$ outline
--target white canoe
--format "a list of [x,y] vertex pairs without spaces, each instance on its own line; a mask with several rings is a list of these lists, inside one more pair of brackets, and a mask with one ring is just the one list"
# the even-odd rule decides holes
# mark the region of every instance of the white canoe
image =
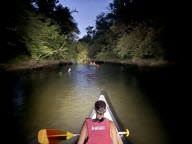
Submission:
[[[118,134],[117,135],[119,144],[125,144],[127,143],[125,138],[124,135],[125,133],[128,137],[129,133],[129,132],[126,128],[126,132],[121,132],[120,128],[116,120],[115,119],[115,118],[108,104],[104,95],[100,95],[98,99],[98,100],[102,100],[106,102],[106,109],[107,109],[104,115],[104,117],[105,117],[114,122],[116,126]],[[90,116],[90,118],[95,119],[96,117],[95,111],[93,110]]]

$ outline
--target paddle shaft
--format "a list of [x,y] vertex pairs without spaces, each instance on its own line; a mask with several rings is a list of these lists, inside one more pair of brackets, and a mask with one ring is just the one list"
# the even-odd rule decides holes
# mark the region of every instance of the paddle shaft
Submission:
[[[56,135],[48,135],[48,137],[54,137],[65,136],[69,136],[66,134],[58,134]],[[118,134],[121,134],[119,135],[123,134],[127,134],[127,132],[118,132]],[[74,134],[74,136],[79,136],[81,134]]]
[[[54,129],[43,129],[39,131],[38,135],[38,139],[39,143],[52,143],[50,142],[54,143],[62,140],[66,140],[76,136],[78,136],[81,134],[74,134],[67,131],[60,130]],[[119,135],[124,134],[126,134],[127,137],[129,134],[128,128],[127,130],[126,128],[126,132],[117,132]]]
[[[56,135],[49,135],[46,137],[59,137],[62,136],[60,137],[65,136],[69,136],[66,134],[58,134]],[[81,134],[72,134],[75,136],[79,136]]]
[[123,134],[127,134],[127,132],[118,132],[118,134],[121,134],[119,135]]

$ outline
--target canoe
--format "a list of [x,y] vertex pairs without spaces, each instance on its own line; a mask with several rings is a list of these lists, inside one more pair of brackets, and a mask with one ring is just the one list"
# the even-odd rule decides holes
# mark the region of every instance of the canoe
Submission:
[[98,67],[100,65],[96,64],[89,64],[90,67]]
[[[59,141],[67,140],[73,137],[78,136],[80,135],[78,134],[74,134],[70,132],[65,130],[55,129],[40,129],[38,133],[38,142],[42,144],[55,144],[61,142]],[[111,110],[107,101],[106,100],[105,96],[102,93],[97,100],[102,100],[106,102],[106,109],[107,109],[104,115],[107,118],[115,123],[116,127],[118,134],[117,132],[118,143],[121,144],[127,144],[125,137],[125,133],[127,137],[129,134],[128,128],[127,130],[126,128],[126,132],[121,132],[120,128]],[[95,115],[94,109],[93,109],[89,117],[93,119],[96,118],[96,113]]]
[[[123,134],[127,133],[127,137],[128,135],[128,129],[127,132],[121,132],[120,128],[112,112],[106,99],[104,95],[101,94],[98,99],[98,100],[102,100],[105,101],[106,105],[106,109],[107,109],[104,115],[104,117],[105,117],[114,122],[115,123],[118,134],[117,133],[118,143],[121,144],[125,144],[127,143],[125,138]],[[93,110],[91,113],[89,117],[93,119],[97,118],[96,117],[96,115],[94,109]]]

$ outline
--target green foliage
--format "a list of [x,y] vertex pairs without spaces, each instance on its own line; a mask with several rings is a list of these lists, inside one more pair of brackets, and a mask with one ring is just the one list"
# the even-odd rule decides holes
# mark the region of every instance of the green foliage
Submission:
[[45,19],[41,16],[37,16],[34,14],[28,13],[30,14],[26,17],[27,19],[26,23],[21,27],[19,27],[23,33],[23,41],[25,44],[27,48],[33,59],[39,60],[42,59],[59,59],[63,58],[64,59],[67,57],[68,53],[67,40],[67,36],[63,35],[60,34],[60,30],[58,25],[54,24],[50,24],[53,23],[50,19]]
[[[123,59],[127,56],[125,55],[128,55],[128,51],[129,53],[128,49],[126,49],[128,47],[126,42],[127,38],[126,34],[124,34],[120,37],[122,38],[119,38],[117,46],[118,47],[113,50],[121,59]],[[130,48],[129,48],[130,51],[132,49]]]
[[145,15],[147,13],[142,13],[142,10],[138,9],[141,5],[140,4],[142,3],[144,8],[149,7],[146,5],[140,1],[136,3],[129,1],[114,0],[109,6],[110,13],[102,13],[97,16],[96,20],[96,24],[95,33],[92,39],[88,40],[88,34],[86,38],[86,42],[88,42],[88,54],[91,59],[95,58],[98,60],[106,61],[117,60],[150,59],[161,59],[165,56],[165,51],[163,46],[161,37],[163,32],[163,25],[159,24],[159,22],[155,19],[153,17],[149,18]]
[[72,37],[74,36],[73,33],[79,34],[79,30],[77,26],[77,24],[74,19],[72,15],[73,12],[77,12],[78,11],[74,11],[70,12],[70,9],[68,7],[64,7],[60,4],[58,4],[59,2],[59,0],[34,0],[35,3],[37,7],[35,7],[37,12],[46,17],[47,18],[53,19],[56,23],[61,29],[60,33],[65,34],[72,36]]
[[102,48],[101,52],[97,53],[95,57],[96,57],[96,60],[103,61],[108,61],[114,59],[116,59],[116,57],[114,53],[113,52],[112,50],[111,52],[111,46],[105,45],[103,45]]
[[112,50],[122,59],[129,59],[138,58],[142,59],[151,58],[163,57],[164,53],[163,54],[164,51],[159,40],[159,38],[158,36],[160,35],[161,29],[155,29],[152,27],[147,26],[146,23],[141,23],[136,26],[132,26],[132,31],[128,33],[126,33],[126,31],[120,36],[117,43],[117,47],[114,49]]
[[100,43],[93,43],[89,45],[88,46],[88,57],[91,59],[95,59],[95,55],[100,52],[101,52],[102,46],[101,48],[102,44]]
[[77,48],[77,61],[82,63],[88,61],[88,55],[87,44],[82,42],[79,42],[76,44]]
[[66,50],[64,55],[62,55],[61,59],[64,59],[68,61],[77,61],[77,52],[75,47],[71,44],[70,44],[66,47],[68,47],[67,50],[67,52]]
[[110,43],[113,41],[111,37],[112,37],[112,35],[111,31],[105,31],[107,32],[101,35],[99,35],[92,40],[91,43],[88,44],[88,55],[90,59],[95,59],[97,54],[101,52],[103,48],[103,52],[106,50],[104,50],[107,46],[107,50],[110,46]]
[[[12,6],[6,1],[6,9],[1,12],[2,21],[0,29],[2,38],[0,44],[0,59],[6,55],[10,57],[14,57],[21,54],[30,55],[33,59],[40,60],[48,59],[55,60],[79,61],[80,62],[86,61],[89,59],[93,59],[103,61],[117,60],[153,59],[160,59],[164,57],[165,53],[164,47],[165,45],[171,55],[172,53],[172,48],[167,48],[174,42],[170,42],[168,38],[171,34],[173,27],[170,31],[167,26],[169,32],[169,36],[162,27],[166,25],[162,16],[166,16],[167,13],[161,15],[161,11],[157,8],[158,4],[164,4],[159,0],[155,2],[150,1],[144,2],[140,0],[136,2],[132,1],[116,0],[109,4],[110,13],[100,13],[96,18],[96,27],[88,26],[86,30],[88,34],[77,42],[77,35],[79,31],[76,23],[72,16],[72,12],[77,12],[76,10],[72,11],[68,8],[58,4],[59,0],[16,0]],[[149,3],[154,4],[155,8],[151,7]],[[151,13],[152,10],[155,13]]]
[[109,29],[109,31],[108,29],[104,35],[100,35],[99,38],[102,39],[102,45],[100,46],[101,48],[100,52],[96,53],[95,58],[100,61],[107,61],[112,59],[116,59],[117,57],[113,51],[113,47],[114,49],[116,45],[116,37],[113,32]]

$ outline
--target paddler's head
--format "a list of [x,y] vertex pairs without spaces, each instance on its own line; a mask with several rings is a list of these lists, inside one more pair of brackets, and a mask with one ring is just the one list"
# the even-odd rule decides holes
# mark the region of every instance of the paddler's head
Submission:
[[95,110],[98,115],[104,115],[104,114],[106,111],[106,103],[104,101],[100,100],[99,100],[95,102]]

